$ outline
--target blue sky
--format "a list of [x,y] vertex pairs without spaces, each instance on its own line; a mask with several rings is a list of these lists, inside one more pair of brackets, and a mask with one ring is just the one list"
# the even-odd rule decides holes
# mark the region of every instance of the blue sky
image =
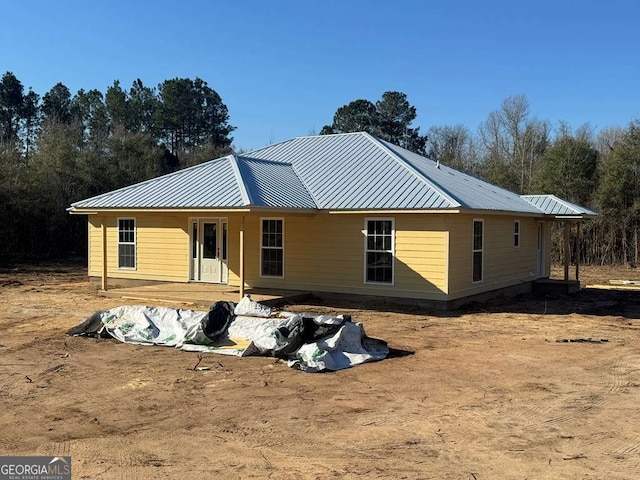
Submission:
[[375,101],[387,90],[403,91],[419,113],[414,123],[424,131],[433,125],[463,124],[474,130],[509,95],[526,94],[533,116],[553,122],[566,121],[575,128],[588,121],[596,130],[640,119],[640,3],[635,0],[584,1],[540,0],[533,2],[495,1],[349,1],[215,1],[149,2],[113,0],[109,2],[5,1],[0,19],[0,74],[11,70],[24,84],[42,95],[58,82],[66,84],[74,94],[79,88],[106,90],[116,78],[127,90],[137,77],[150,87],[174,77],[202,78],[219,93],[229,109],[231,125],[236,126],[234,147],[246,150],[318,131],[332,120],[335,109],[359,97]]

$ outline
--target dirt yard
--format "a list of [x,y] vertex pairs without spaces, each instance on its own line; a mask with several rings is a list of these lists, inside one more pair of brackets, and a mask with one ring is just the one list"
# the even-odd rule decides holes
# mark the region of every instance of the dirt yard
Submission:
[[[640,473],[640,292],[584,290],[574,297],[522,298],[445,314],[388,305],[291,306],[288,310],[352,314],[372,336],[387,339],[396,357],[334,373],[306,375],[268,357],[234,358],[210,354],[201,361],[210,371],[193,371],[197,355],[168,348],[124,345],[116,341],[65,337],[64,332],[95,311],[120,305],[122,300],[101,297],[89,285],[81,267],[53,266],[0,269],[0,455],[72,455],[73,479],[308,478],[535,479],[631,479]],[[640,279],[637,270],[584,269],[582,273],[589,283],[602,283],[610,279]]]

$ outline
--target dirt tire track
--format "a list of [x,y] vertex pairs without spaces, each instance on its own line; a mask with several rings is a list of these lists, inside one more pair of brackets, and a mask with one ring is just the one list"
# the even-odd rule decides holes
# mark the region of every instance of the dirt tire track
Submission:
[[[375,302],[337,305],[292,305],[293,312],[351,313],[371,335],[388,341],[390,346],[415,353],[335,373],[312,375],[291,370],[266,358],[206,357],[215,370],[206,373],[187,370],[195,361],[194,355],[158,347],[137,347],[110,341],[63,337],[63,333],[96,310],[114,307],[127,301],[95,295],[80,268],[70,275],[38,266],[9,273],[23,285],[0,287],[0,334],[4,339],[0,351],[7,366],[0,377],[6,408],[0,410],[0,446],[5,454],[71,454],[76,479],[248,478],[424,478],[455,479],[522,478],[592,478],[627,480],[640,471],[640,352],[639,303],[615,292],[585,292],[576,297],[524,298],[445,314]],[[555,338],[609,337],[609,345],[555,345]],[[22,382],[21,374],[28,373],[34,383]],[[0,282],[8,275],[0,269]]]

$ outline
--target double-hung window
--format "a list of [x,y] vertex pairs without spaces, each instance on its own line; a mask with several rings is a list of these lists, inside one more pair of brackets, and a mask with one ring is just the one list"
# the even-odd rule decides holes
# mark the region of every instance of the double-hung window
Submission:
[[394,238],[395,232],[393,219],[386,219],[370,218],[365,220],[365,283],[376,283],[393,284],[393,268],[394,246]]
[[134,218],[118,218],[118,269],[136,269],[136,223]]
[[514,231],[513,244],[515,248],[519,247],[520,243],[520,221],[518,220],[514,220]]
[[283,219],[261,219],[261,276],[276,277],[284,277],[283,271],[284,245],[283,241],[284,231]]
[[484,224],[483,220],[473,220],[473,227],[472,254],[473,257],[472,262],[472,282],[481,282],[483,279],[483,258],[484,236]]

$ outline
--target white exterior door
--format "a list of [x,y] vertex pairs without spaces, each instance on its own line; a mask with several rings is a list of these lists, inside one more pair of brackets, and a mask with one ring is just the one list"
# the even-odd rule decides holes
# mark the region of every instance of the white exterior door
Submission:
[[227,234],[228,224],[226,219],[200,219],[191,221],[191,280],[212,283],[226,283],[228,278],[227,259]]
[[218,229],[219,223],[215,222],[203,221],[201,225],[200,233],[201,237],[200,244],[200,252],[201,256],[200,265],[200,280],[204,282],[208,282],[221,283],[220,255],[220,251],[218,235],[219,235]]

